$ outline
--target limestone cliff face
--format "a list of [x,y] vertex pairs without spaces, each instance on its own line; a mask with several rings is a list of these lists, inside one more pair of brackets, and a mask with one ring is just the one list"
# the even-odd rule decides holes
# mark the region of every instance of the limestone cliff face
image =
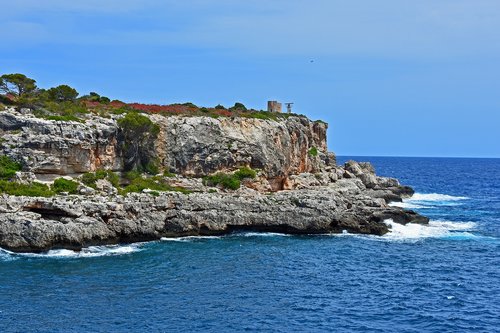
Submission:
[[[241,166],[246,166],[262,170],[272,189],[282,189],[289,176],[305,172],[314,173],[335,162],[334,154],[327,152],[326,137],[327,124],[320,122],[313,122],[304,117],[293,116],[278,121],[246,118],[231,118],[191,117],[153,115],[149,117],[161,127],[154,149],[158,160],[163,168],[177,174],[198,177],[225,170],[229,171]],[[71,174],[106,169],[121,171],[123,167],[123,160],[120,148],[120,130],[115,120],[98,117],[90,117],[85,123],[44,120],[28,115],[22,115],[12,110],[0,112],[0,132],[2,139],[0,146],[3,153],[23,162],[25,168],[39,174]],[[311,148],[318,153],[310,153]]]
[[[328,163],[334,163],[334,156],[327,154],[326,137],[327,124],[320,122],[313,122],[303,117],[291,117],[281,121],[241,118],[179,117],[172,117],[152,116],[153,120],[160,125],[161,129],[156,148],[161,162],[165,168],[175,173],[191,176],[202,176],[221,170],[231,170],[242,165],[263,170],[273,189],[282,189],[285,178],[291,175],[306,172],[317,172]],[[313,146],[318,152],[317,156],[313,156],[309,151]]]
[[114,121],[102,118],[89,120],[85,123],[54,121],[41,119],[28,115],[21,115],[13,111],[11,112],[0,112],[0,133],[2,138],[0,145],[2,153],[23,162],[24,168],[38,174],[57,174],[61,175],[88,172],[100,169],[120,170],[122,163],[117,144],[118,130]]

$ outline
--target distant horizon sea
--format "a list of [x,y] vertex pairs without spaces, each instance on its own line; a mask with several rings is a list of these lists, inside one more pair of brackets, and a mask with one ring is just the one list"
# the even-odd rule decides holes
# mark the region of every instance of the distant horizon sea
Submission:
[[350,234],[298,236],[270,233],[241,232],[219,237],[186,237],[143,243],[88,247],[81,252],[55,250],[42,254],[16,254],[0,248],[0,332],[337,332],[500,332],[500,158],[461,158],[336,156],[339,166],[349,159],[372,162],[378,175],[398,178],[402,184],[412,186],[416,192],[414,196],[393,205],[416,211],[431,218],[429,225],[408,224],[404,226],[386,220],[392,231],[383,236],[354,235]]

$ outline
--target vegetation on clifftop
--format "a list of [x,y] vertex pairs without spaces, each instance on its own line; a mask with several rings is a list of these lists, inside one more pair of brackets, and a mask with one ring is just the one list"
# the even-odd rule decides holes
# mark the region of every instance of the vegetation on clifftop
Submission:
[[35,116],[50,120],[84,122],[87,115],[92,114],[104,117],[131,112],[153,114],[159,114],[165,116],[177,115],[186,116],[233,117],[241,117],[275,121],[293,116],[306,117],[302,115],[283,113],[273,113],[261,110],[249,109],[241,102],[237,102],[231,107],[226,107],[220,104],[213,107],[201,107],[190,102],[165,105],[136,103],[127,103],[117,100],[112,100],[95,92],[84,95],[80,95],[78,91],[69,85],[63,84],[47,89],[39,88],[35,80],[19,73],[14,74],[5,74],[0,77],[0,104],[14,106],[19,109],[24,108],[30,108]]

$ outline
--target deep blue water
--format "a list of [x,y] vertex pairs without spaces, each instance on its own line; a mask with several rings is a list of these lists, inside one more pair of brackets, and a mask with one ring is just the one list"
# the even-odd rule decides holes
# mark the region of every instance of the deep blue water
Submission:
[[415,188],[418,194],[403,204],[432,218],[430,226],[394,226],[394,232],[383,237],[343,235],[337,236],[292,236],[248,233],[216,238],[188,238],[114,247],[91,248],[79,254],[68,251],[55,251],[45,255],[18,255],[0,251],[0,332],[150,332],[197,331],[350,332],[491,332],[500,331],[500,159],[374,158],[355,158],[372,161],[380,175],[392,176]]

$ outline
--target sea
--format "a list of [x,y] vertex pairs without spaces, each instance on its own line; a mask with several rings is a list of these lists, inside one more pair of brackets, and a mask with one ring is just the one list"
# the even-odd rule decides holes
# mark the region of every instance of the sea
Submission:
[[186,237],[145,243],[90,247],[80,252],[55,250],[42,254],[16,254],[0,249],[0,332],[346,332],[500,332],[500,159],[367,157],[338,157],[340,164],[349,159],[372,162],[379,175],[397,177],[404,184],[412,186],[416,192],[414,196],[395,205],[414,210],[431,218],[429,225],[398,225],[388,221],[393,230],[384,236],[337,235],[293,236],[283,234],[243,232],[220,237]]

